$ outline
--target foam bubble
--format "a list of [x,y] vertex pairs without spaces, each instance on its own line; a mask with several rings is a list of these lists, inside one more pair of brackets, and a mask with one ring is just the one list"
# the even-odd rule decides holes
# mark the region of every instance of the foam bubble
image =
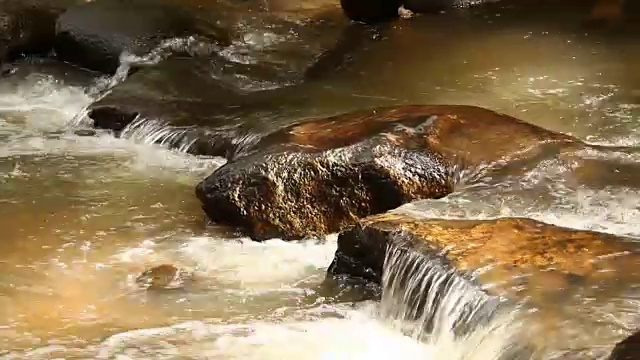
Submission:
[[302,281],[307,277],[322,274],[334,256],[337,240],[335,235],[321,242],[306,241],[296,242],[288,242],[278,239],[269,240],[264,242],[255,242],[247,238],[231,239],[203,236],[189,237],[183,240],[173,239],[169,242],[155,242],[147,240],[136,247],[126,249],[115,256],[116,261],[128,263],[154,263],[168,261],[196,268],[201,276],[215,278],[216,282],[229,286],[236,286],[248,292],[268,290],[276,290],[283,287],[295,287],[295,283]]

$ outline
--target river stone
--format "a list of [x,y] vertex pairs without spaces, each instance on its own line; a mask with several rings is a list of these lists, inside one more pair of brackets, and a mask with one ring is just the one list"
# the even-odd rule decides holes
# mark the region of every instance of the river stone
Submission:
[[514,166],[518,169],[523,162],[554,155],[560,148],[581,144],[577,139],[540,128],[509,116],[474,106],[414,105],[371,109],[298,123],[273,132],[245,150],[197,185],[196,194],[209,218],[215,222],[241,227],[256,241],[279,236],[287,240],[328,234],[353,224],[360,218],[392,209],[412,200],[443,197],[453,191],[461,172],[476,172],[490,163],[497,167]]
[[633,360],[640,359],[640,332],[635,332],[635,333],[623,340],[617,343],[614,348],[607,360]]
[[8,60],[10,61],[22,55],[33,54],[45,54],[52,48],[55,35],[55,22],[58,15],[71,1],[54,0],[50,1],[40,0],[2,0],[0,4],[0,62]]
[[243,139],[254,137],[253,133],[262,133],[272,131],[269,127],[283,122],[292,123],[301,116],[300,111],[308,113],[313,110],[318,98],[331,99],[338,96],[328,91],[328,95],[319,94],[320,87],[309,84],[304,84],[252,91],[239,88],[232,79],[221,78],[216,71],[222,65],[233,67],[238,73],[256,78],[255,72],[265,73],[251,66],[230,63],[224,59],[213,58],[170,58],[153,67],[148,67],[134,73],[125,81],[112,88],[108,94],[89,106],[88,116],[96,128],[111,130],[116,136],[145,124],[149,127],[142,136],[153,136],[155,141],[197,155],[231,157],[238,148],[242,147]]
[[208,40],[213,44],[227,45],[231,42],[225,30],[215,25],[215,20],[211,19],[210,23],[204,24],[197,19],[196,9],[167,0],[97,0],[72,7],[62,14],[57,20],[55,49],[57,56],[61,59],[90,69],[107,73],[114,73],[120,64],[120,55],[124,52],[138,56],[144,56],[161,44],[163,40],[194,35],[200,36]]
[[74,131],[74,133],[75,135],[83,137],[89,137],[94,136],[96,135],[96,131],[93,129],[78,129]]
[[161,264],[163,265],[156,266],[145,271],[136,278],[136,282],[140,287],[151,290],[163,290],[183,288],[187,282],[193,280],[193,272],[175,266],[170,264]]
[[[398,213],[386,213],[367,218],[339,235],[336,255],[328,270],[329,276],[336,277],[346,276],[359,278],[381,284],[385,262],[391,248],[415,253],[431,262],[435,258],[440,259],[440,263],[466,277],[472,277],[492,294],[514,298],[528,298],[534,301],[553,302],[551,295],[567,288],[571,283],[586,284],[616,283],[636,279],[639,274],[640,254],[638,244],[630,239],[602,233],[564,228],[525,218],[504,218],[492,220],[447,220],[421,219]],[[522,289],[524,278],[527,286]]]

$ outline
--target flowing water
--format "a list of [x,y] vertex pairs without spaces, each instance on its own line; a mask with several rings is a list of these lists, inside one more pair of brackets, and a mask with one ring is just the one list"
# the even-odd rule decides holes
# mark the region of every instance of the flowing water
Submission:
[[[158,124],[138,119],[117,139],[102,131],[91,137],[79,137],[73,131],[83,110],[110,81],[65,65],[24,65],[18,73],[0,82],[0,229],[0,356],[9,359],[384,359],[395,357],[438,359],[511,359],[512,339],[522,331],[534,331],[531,308],[495,308],[497,300],[476,292],[462,280],[450,277],[434,263],[426,263],[390,248],[381,302],[352,302],[321,285],[336,248],[336,237],[288,243],[275,239],[257,244],[217,226],[207,226],[194,194],[194,184],[223,163],[221,159],[191,156],[153,143],[170,135]],[[476,184],[441,200],[416,202],[400,208],[417,216],[459,218],[491,218],[501,216],[525,216],[564,226],[640,237],[640,173],[632,171],[640,162],[640,79],[637,67],[640,51],[636,36],[586,32],[575,26],[577,16],[571,12],[544,19],[510,20],[509,14],[496,13],[479,17],[445,14],[397,24],[364,42],[351,54],[352,64],[337,76],[323,79],[323,86],[342,101],[317,99],[317,106],[330,113],[361,106],[407,103],[463,103],[497,109],[550,129],[573,134],[592,143],[620,146],[616,152],[582,153],[577,157],[596,160],[608,170],[587,182],[571,182],[562,177],[567,165],[557,161],[542,162],[521,178]],[[549,317],[557,330],[547,333],[544,353],[517,352],[524,358],[554,359],[570,349],[582,350],[586,359],[603,355],[611,344],[639,325],[637,284],[624,284],[626,291],[595,295],[578,291],[570,299],[557,303]],[[165,262],[195,269],[198,281],[178,291],[148,292],[137,288],[133,278],[143,270]],[[416,303],[411,294],[437,288],[433,296]],[[454,336],[462,326],[464,336]]]

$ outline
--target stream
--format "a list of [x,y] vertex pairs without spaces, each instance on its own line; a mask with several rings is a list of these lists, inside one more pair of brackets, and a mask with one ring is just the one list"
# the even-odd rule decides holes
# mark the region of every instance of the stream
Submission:
[[[77,136],[78,118],[112,79],[60,63],[34,60],[18,63],[16,73],[0,79],[0,333],[0,359],[375,359],[406,358],[465,360],[514,359],[504,355],[515,327],[539,325],[547,320],[531,320],[531,309],[514,309],[461,339],[450,336],[448,327],[437,328],[441,336],[420,342],[410,329],[421,324],[399,324],[391,308],[402,305],[402,290],[384,294],[381,301],[352,302],[350,296],[321,286],[337,247],[336,237],[290,242],[274,239],[259,243],[215,224],[207,224],[193,187],[225,161],[221,158],[192,155],[154,143],[153,130],[125,129],[119,139],[102,129],[93,136]],[[607,164],[611,177],[597,177],[583,185],[559,180],[565,169],[561,163],[545,160],[523,177],[485,186],[478,184],[439,200],[424,200],[402,206],[399,210],[424,217],[474,219],[523,216],[562,226],[640,238],[640,173],[627,170],[640,163],[640,43],[634,34],[576,31],[574,13],[559,14],[540,20],[510,20],[499,14],[464,20],[466,15],[440,14],[400,22],[353,50],[350,66],[322,79],[322,90],[310,105],[330,114],[356,107],[416,103],[469,104],[490,108],[555,131],[571,134],[589,143],[616,146],[619,151],[581,155]],[[542,354],[531,355],[531,359],[559,359],[577,348],[586,359],[606,356],[612,345],[639,325],[640,281],[614,294],[575,291],[571,297],[556,303]],[[165,263],[196,269],[199,280],[188,288],[154,293],[137,288],[134,277],[149,267]],[[453,298],[464,296],[464,289],[456,289]],[[327,102],[320,96],[331,93]]]

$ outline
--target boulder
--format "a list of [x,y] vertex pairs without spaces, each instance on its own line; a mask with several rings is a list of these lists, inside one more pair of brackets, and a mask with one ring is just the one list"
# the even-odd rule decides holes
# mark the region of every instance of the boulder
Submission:
[[107,73],[114,73],[120,64],[120,57],[123,52],[137,56],[144,56],[160,45],[164,40],[195,35],[205,39],[213,45],[227,45],[231,42],[226,30],[216,25],[214,18],[204,25],[199,19],[195,8],[167,0],[97,0],[90,2],[86,2],[68,9],[57,19],[55,49],[57,56],[61,59],[90,69]]
[[209,218],[215,222],[242,227],[253,239],[262,240],[274,237],[294,239],[331,233],[353,224],[360,218],[392,209],[413,200],[444,197],[455,189],[461,174],[480,173],[489,169],[520,169],[523,164],[556,155],[562,148],[583,146],[581,142],[569,136],[552,132],[503,114],[472,106],[415,105],[371,109],[307,121],[285,127],[262,138],[235,155],[231,160],[197,185],[196,194]]
[[446,269],[453,270],[461,276],[471,278],[494,295],[548,301],[549,292],[565,289],[570,283],[593,284],[609,280],[622,281],[637,278],[639,270],[637,266],[640,261],[640,248],[634,240],[602,233],[565,228],[525,218],[502,218],[490,220],[456,220],[422,219],[399,213],[386,213],[363,219],[358,224],[339,235],[336,255],[328,270],[329,276],[336,277],[346,276],[360,278],[376,283],[382,283],[390,251],[398,250],[411,252],[427,261],[438,261]]
[[55,36],[55,24],[57,16],[73,1],[54,0],[50,1],[38,0],[2,0],[0,4],[0,62],[10,61],[20,56],[30,54],[45,54],[52,49]]
[[635,333],[623,340],[617,343],[614,348],[607,360],[633,360],[640,359],[640,332],[635,332]]
[[566,350],[561,358],[585,358],[566,346],[575,338],[574,328],[595,320],[589,312],[582,314],[573,310],[582,307],[597,308],[598,304],[605,306],[636,284],[640,272],[640,247],[636,240],[606,234],[565,228],[523,218],[504,218],[484,220],[422,219],[397,212],[368,217],[339,235],[337,252],[327,274],[328,283],[354,282],[378,284],[382,289],[381,313],[392,318],[408,320],[418,324],[418,330],[436,336],[453,331],[461,336],[460,331],[476,330],[488,321],[495,326],[504,323],[499,314],[509,314],[506,323],[515,327],[501,334],[508,336],[516,335],[507,343],[524,345],[541,354],[557,353],[558,348]]
[[[88,116],[96,128],[111,130],[118,136],[130,136],[137,131],[139,136],[147,136],[155,142],[182,149],[197,155],[231,157],[244,142],[255,138],[257,134],[272,131],[271,127],[283,122],[292,122],[300,117],[300,112],[313,110],[319,88],[311,84],[303,84],[287,87],[251,91],[240,87],[233,75],[246,76],[256,80],[267,72],[262,70],[260,65],[247,65],[231,63],[218,57],[211,58],[169,58],[155,66],[142,69],[111,89],[108,94],[90,106]],[[264,81],[279,81],[274,77],[268,76]],[[218,70],[225,67],[224,74]]]

